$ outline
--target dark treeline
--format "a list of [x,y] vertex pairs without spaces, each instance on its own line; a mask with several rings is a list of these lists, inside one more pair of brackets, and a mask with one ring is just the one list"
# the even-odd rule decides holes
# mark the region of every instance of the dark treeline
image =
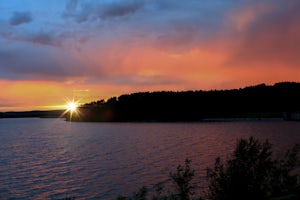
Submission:
[[[257,118],[280,117],[289,117],[289,113],[300,112],[300,83],[290,82],[283,82],[270,86],[263,84],[238,89],[224,90],[198,91],[170,92],[172,91],[154,92],[145,92],[122,95],[118,97],[113,97],[107,100],[100,100],[96,102],[92,102],[81,106],[78,113],[72,113],[72,121],[200,121],[209,118]],[[70,120],[69,114],[66,119]]]
[[59,110],[53,110],[51,111],[31,111],[13,112],[0,112],[0,118],[26,118],[30,117],[47,118],[53,118],[62,117],[64,112],[65,111]]

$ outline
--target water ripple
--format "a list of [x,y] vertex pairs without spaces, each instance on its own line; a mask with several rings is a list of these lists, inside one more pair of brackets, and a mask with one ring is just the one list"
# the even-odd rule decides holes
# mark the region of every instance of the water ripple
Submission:
[[300,141],[300,123],[283,121],[259,122],[171,123],[71,123],[58,119],[0,119],[0,142],[0,199],[56,199],[74,196],[78,199],[114,199],[118,194],[129,195],[143,185],[152,185],[160,182],[166,184],[170,183],[168,176],[169,172],[175,170],[178,164],[183,164],[186,157],[192,159],[194,168],[196,169],[199,182],[203,181],[205,174],[205,168],[212,165],[216,156],[228,156],[232,150],[237,139],[244,137],[254,136],[262,140],[269,139],[274,145],[275,152],[279,155],[293,145],[295,141]]

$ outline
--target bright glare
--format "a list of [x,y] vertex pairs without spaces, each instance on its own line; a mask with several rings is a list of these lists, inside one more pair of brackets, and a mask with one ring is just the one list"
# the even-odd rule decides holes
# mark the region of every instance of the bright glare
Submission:
[[73,112],[75,112],[77,109],[77,104],[74,102],[69,102],[67,105],[67,110]]

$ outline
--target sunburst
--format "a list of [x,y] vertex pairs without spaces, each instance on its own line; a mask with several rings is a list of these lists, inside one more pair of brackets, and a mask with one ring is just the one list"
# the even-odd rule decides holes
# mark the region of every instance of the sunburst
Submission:
[[74,112],[76,112],[78,107],[78,104],[76,102],[72,101],[70,102],[68,102],[66,106],[67,111]]
[[79,101],[75,101],[74,99],[70,100],[66,100],[66,103],[64,107],[65,107],[65,111],[63,112],[62,116],[66,117],[67,120],[72,121],[73,118],[74,120],[74,117],[79,117],[80,113],[79,107],[80,107]]

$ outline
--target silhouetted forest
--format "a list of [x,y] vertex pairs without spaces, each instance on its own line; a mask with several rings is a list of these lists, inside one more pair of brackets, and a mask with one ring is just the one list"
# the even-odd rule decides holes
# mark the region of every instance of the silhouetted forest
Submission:
[[[290,82],[281,82],[271,86],[263,84],[237,89],[226,90],[194,91],[172,92],[174,91],[150,92],[144,92],[129,94],[125,94],[118,97],[113,97],[107,100],[101,100],[86,104],[80,107],[78,112],[72,114],[72,121],[200,121],[204,119],[217,118],[268,118],[279,117],[291,118],[292,114],[300,111],[300,83]],[[67,120],[70,120],[71,115],[67,115]]]

